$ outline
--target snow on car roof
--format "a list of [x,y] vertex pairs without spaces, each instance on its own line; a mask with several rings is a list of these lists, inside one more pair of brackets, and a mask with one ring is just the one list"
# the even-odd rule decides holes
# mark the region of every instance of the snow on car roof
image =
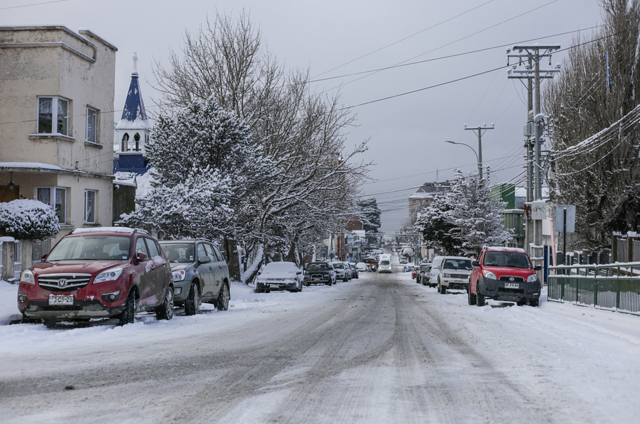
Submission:
[[517,252],[526,253],[524,249],[520,248],[513,247],[495,246],[485,246],[484,249],[487,250],[498,251]]
[[124,227],[94,227],[92,228],[80,228],[76,229],[71,233],[73,234],[107,232],[124,233],[131,234],[136,231],[146,234],[150,234],[147,231],[139,229],[135,229]]

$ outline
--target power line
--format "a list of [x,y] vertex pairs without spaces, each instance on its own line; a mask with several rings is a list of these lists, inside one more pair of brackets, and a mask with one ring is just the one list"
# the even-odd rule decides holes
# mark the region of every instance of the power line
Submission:
[[[524,40],[468,51],[460,53],[442,56],[439,57],[406,63],[402,62],[399,64],[373,69],[335,76],[318,79],[313,79],[306,82],[310,83],[319,82],[359,75],[373,73],[404,67],[413,66],[425,63],[458,57],[482,52],[501,48],[510,47],[514,45],[519,44],[576,33],[599,28],[605,25],[598,25],[579,30],[575,30]],[[432,52],[432,51],[421,54],[420,56]]]
[[[528,14],[545,7],[551,4],[560,1],[558,0],[554,0],[550,2],[543,5],[530,10],[521,14],[515,16],[483,29],[475,32],[466,36],[440,46],[436,48],[415,56],[395,65],[400,65],[417,58],[441,49],[448,46],[456,43],[503,24]],[[372,73],[340,85],[331,89],[324,91],[330,91],[344,86],[368,77],[379,72],[374,72]]]
[[54,1],[49,1],[45,2],[35,3],[24,5],[13,6],[0,8],[0,10],[6,10],[20,8],[35,6],[48,4],[65,2],[72,1],[70,0],[52,0]]
[[[346,107],[340,108],[343,110],[362,106],[403,96],[450,84],[485,74],[509,67],[512,65],[507,65],[481,72],[445,82],[422,88],[374,100]],[[618,34],[611,34],[582,43],[577,44],[566,48],[557,50],[556,53],[567,51],[608,38]]]
[[[366,57],[399,43],[415,36],[436,27],[453,20],[468,13],[486,5],[494,1],[495,0],[490,0],[480,5],[467,10],[451,18],[445,20],[412,34],[397,41],[391,43],[375,50],[369,53],[363,55],[338,66],[321,73],[312,78],[314,78],[328,73],[347,65]],[[326,79],[332,79],[331,77]]]

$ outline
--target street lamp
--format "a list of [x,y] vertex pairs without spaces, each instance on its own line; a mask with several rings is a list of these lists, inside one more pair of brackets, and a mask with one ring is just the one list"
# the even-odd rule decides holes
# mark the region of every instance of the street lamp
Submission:
[[479,177],[481,181],[483,177],[482,168],[482,164],[481,160],[478,155],[478,154],[474,148],[469,145],[465,143],[452,141],[450,140],[446,140],[444,141],[451,144],[462,145],[463,145],[469,148],[473,151],[476,156],[478,167]]

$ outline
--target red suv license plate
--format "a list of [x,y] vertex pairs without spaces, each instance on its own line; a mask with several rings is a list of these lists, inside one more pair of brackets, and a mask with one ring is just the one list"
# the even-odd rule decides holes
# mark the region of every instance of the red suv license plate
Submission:
[[73,305],[74,300],[74,296],[72,295],[53,295],[52,293],[49,297],[49,305],[52,306],[69,305]]
[[505,288],[515,289],[519,289],[519,284],[517,283],[505,283]]

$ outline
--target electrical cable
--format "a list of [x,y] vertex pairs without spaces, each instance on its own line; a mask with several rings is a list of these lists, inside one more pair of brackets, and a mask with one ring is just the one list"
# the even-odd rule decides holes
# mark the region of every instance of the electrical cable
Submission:
[[311,78],[317,78],[317,77],[328,73],[347,65],[385,49],[415,36],[436,27],[453,20],[468,13],[484,6],[488,4],[493,2],[495,0],[489,0],[489,1],[467,10],[457,15],[421,30],[408,36],[377,49],[333,68],[323,72]]
[[[413,57],[401,62],[397,63],[396,66],[401,65],[409,61],[413,60],[417,58],[449,46],[458,42],[466,39],[481,33],[518,18],[533,12],[537,10],[545,7],[551,4],[558,2],[560,0],[552,0],[552,1],[523,13],[510,18],[463,37]],[[374,71],[368,75],[352,80],[340,85],[341,86],[334,87],[328,90],[324,90],[324,92],[331,91],[337,88],[341,88],[347,85],[365,78],[378,73],[380,71]]]

